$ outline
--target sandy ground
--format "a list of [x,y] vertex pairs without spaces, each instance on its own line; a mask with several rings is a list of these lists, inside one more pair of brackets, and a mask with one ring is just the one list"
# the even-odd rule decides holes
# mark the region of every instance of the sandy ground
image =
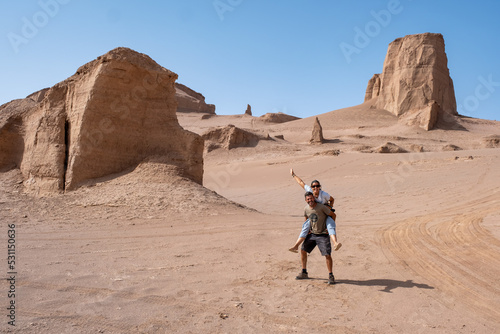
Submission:
[[[466,120],[469,131],[433,131],[426,133],[400,126],[388,115],[374,111],[377,122],[345,117],[342,112],[320,116],[329,142],[323,145],[307,145],[310,119],[296,121],[286,125],[267,125],[246,117],[217,117],[198,124],[199,115],[184,116],[179,122],[199,131],[224,122],[284,135],[285,141],[261,142],[256,147],[214,151],[206,154],[204,185],[225,198],[183,179],[151,178],[162,173],[161,166],[143,165],[126,174],[110,178],[67,194],[40,198],[25,194],[17,170],[0,173],[1,243],[5,255],[8,242],[8,224],[15,224],[15,285],[16,327],[8,326],[9,280],[0,281],[1,332],[48,333],[376,333],[500,333],[500,169],[500,148],[481,148],[482,137],[500,133],[498,123]],[[333,254],[336,285],[328,286],[325,262],[317,250],[312,252],[308,261],[310,280],[298,281],[294,278],[300,271],[299,256],[287,250],[296,240],[303,218],[303,191],[291,177],[289,171],[291,167],[305,182],[320,179],[324,189],[334,195],[339,237],[344,246]],[[402,145],[420,144],[433,151],[396,154],[359,153],[357,146],[377,147],[391,137]],[[467,148],[459,151],[442,151],[441,147],[451,143]],[[7,258],[4,254],[1,275],[8,278]],[[325,153],[333,149],[342,150],[338,156]]]

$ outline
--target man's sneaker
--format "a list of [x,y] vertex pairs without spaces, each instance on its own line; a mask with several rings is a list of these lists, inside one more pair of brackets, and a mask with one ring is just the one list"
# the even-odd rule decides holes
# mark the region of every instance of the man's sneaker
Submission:
[[301,272],[297,277],[296,275],[296,279],[298,280],[307,279],[310,277],[308,277],[308,273]]
[[330,275],[328,280],[328,284],[332,285],[335,284],[335,279],[333,275]]

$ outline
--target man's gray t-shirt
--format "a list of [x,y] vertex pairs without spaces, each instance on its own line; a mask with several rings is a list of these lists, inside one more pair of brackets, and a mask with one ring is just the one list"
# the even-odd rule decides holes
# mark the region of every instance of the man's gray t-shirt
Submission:
[[304,210],[304,215],[310,220],[311,226],[311,232],[314,234],[328,234],[326,223],[326,219],[330,212],[331,212],[330,208],[318,202],[314,208],[312,208],[307,204]]

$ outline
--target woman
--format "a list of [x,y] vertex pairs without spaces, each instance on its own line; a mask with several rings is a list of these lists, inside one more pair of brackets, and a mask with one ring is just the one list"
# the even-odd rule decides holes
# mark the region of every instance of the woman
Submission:
[[[334,198],[330,195],[321,189],[320,183],[316,180],[312,181],[311,186],[306,185],[294,172],[292,168],[290,171],[292,176],[301,187],[306,191],[312,192],[317,202],[328,206],[332,208],[334,202]],[[333,244],[334,251],[337,251],[343,245],[337,241],[336,230],[336,224],[334,218],[328,216],[326,221],[327,229]],[[289,251],[297,253],[300,245],[302,244],[310,230],[310,221],[306,220],[303,225],[302,230],[297,241],[293,247],[289,248]]]

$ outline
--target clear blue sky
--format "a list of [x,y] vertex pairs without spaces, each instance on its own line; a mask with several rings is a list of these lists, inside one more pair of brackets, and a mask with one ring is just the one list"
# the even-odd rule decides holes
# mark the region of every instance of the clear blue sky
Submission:
[[[161,1],[75,0],[25,0],[21,1],[3,1],[0,13],[0,104],[26,96],[35,91],[55,84],[74,74],[78,67],[121,45],[149,55],[158,63],[180,75],[178,81],[205,95],[207,103],[216,104],[216,114],[242,114],[250,103],[255,116],[279,111],[301,117],[306,117],[362,103],[367,83],[374,73],[381,73],[388,44],[395,39],[406,35],[426,32],[443,33],[449,65],[460,113],[473,117],[500,120],[500,42],[500,1],[378,0],[365,1],[329,0],[169,0]],[[351,45],[350,53],[341,48]],[[366,34],[362,39],[359,30]]]

